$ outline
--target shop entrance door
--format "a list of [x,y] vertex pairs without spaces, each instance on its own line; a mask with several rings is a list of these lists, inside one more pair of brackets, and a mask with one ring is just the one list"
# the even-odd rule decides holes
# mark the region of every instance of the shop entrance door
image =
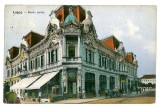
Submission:
[[70,69],[67,71],[68,75],[68,97],[71,98],[76,98],[77,96],[77,73],[76,69]]
[[76,97],[77,92],[77,88],[75,87],[77,87],[77,83],[74,81],[68,81],[68,93],[70,98],[72,98]]

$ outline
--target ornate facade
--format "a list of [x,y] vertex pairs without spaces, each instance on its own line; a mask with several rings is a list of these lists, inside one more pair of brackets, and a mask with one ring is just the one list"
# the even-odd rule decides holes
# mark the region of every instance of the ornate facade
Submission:
[[[10,90],[14,91],[22,97],[27,96],[33,96],[37,97],[40,92],[42,93],[41,97],[45,97],[47,95],[51,93],[57,93],[70,98],[75,97],[79,98],[82,93],[82,90],[85,90],[86,96],[91,97],[103,95],[107,89],[120,89],[122,93],[126,93],[130,91],[134,91],[137,86],[137,71],[138,65],[136,57],[133,53],[126,53],[123,43],[118,40],[113,35],[102,40],[98,40],[96,30],[92,20],[92,15],[90,11],[86,11],[80,6],[72,6],[72,8],[68,6],[62,6],[50,13],[50,20],[46,30],[45,36],[40,35],[32,31],[30,33],[23,37],[23,42],[20,47],[12,48],[6,60],[6,69],[7,77],[5,81],[11,85]],[[18,50],[18,54],[16,53]]]

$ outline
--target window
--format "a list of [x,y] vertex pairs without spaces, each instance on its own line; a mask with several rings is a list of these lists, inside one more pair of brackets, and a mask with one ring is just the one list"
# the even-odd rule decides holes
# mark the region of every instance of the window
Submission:
[[99,65],[101,68],[102,64],[102,59],[100,54],[99,56]]
[[124,71],[124,65],[122,63],[122,71]]
[[40,57],[38,57],[37,62],[37,66],[40,67]]
[[33,67],[32,66],[32,59],[30,62],[30,69],[31,71]]
[[105,58],[103,56],[102,58],[102,66],[106,65],[105,64],[105,60],[104,62]]
[[56,51],[56,63],[58,60],[58,49],[54,50]]
[[[54,50],[53,50],[49,52],[48,51],[48,56],[49,60],[48,58],[48,64],[52,63],[52,64],[58,61],[58,50],[56,49]],[[41,60],[42,60],[41,63],[42,65],[42,61],[44,63],[44,57],[45,56],[41,56]],[[42,59],[42,58],[43,58],[43,59]],[[43,65],[44,65],[44,64],[43,64]]]
[[31,68],[31,61],[29,61],[29,71]]
[[110,77],[110,88],[112,91],[115,87],[115,77]]
[[75,46],[68,46],[68,57],[73,58],[71,57],[75,57]]
[[107,58],[106,59],[106,68],[108,68],[109,64],[109,62]]
[[14,73],[15,76],[18,71],[18,66],[15,66],[15,73],[14,71],[15,75]]
[[11,76],[13,76],[13,67],[11,71]]
[[35,69],[39,68],[38,67],[38,58],[36,58],[35,61]]
[[92,63],[94,63],[94,52],[92,52]]
[[116,69],[118,72],[119,68],[119,62],[116,62]]
[[99,78],[99,82],[100,92],[105,92],[106,88],[107,88],[107,84],[106,77],[105,75],[100,75]]
[[35,67],[35,60],[32,60],[32,69],[36,68]]
[[14,67],[13,71],[13,75],[15,75],[16,68]]
[[87,50],[86,48],[86,61],[90,63],[94,63],[94,52],[90,51],[92,50]]
[[41,67],[45,66],[44,65],[44,55],[42,55],[41,58]]
[[22,70],[22,64],[20,64],[20,70]]
[[89,62],[91,62],[91,51],[89,49],[89,55],[88,53],[89,57]]
[[113,61],[113,70],[116,70],[116,63],[117,62]]
[[119,68],[121,72],[122,70],[122,65],[123,64],[119,63]]
[[27,62],[25,61],[22,66],[22,70],[26,71],[27,69]]
[[112,67],[112,62],[109,58],[109,68],[111,71]]
[[7,77],[11,76],[10,75],[10,70],[7,70]]
[[88,61],[88,53],[87,55],[88,51],[86,48],[86,61]]
[[114,61],[112,61],[112,70],[114,70]]
[[105,69],[107,67],[106,64],[107,66],[106,61],[108,59],[104,58],[104,65]]
[[35,60],[35,68],[38,69],[36,68],[40,67],[40,57],[37,57]]
[[53,49],[51,52],[51,63],[55,63],[54,62],[55,53]]
[[31,71],[34,67],[34,60],[32,60],[34,59],[30,60],[29,64],[29,68]]
[[50,52],[48,52],[48,64],[50,64]]

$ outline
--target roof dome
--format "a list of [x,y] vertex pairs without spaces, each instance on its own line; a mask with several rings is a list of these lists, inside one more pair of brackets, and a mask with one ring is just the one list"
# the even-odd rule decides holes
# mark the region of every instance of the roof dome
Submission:
[[69,15],[66,17],[64,22],[65,24],[69,22],[73,22],[77,24],[78,24],[77,18],[75,17],[72,11],[72,7],[70,7],[69,10]]

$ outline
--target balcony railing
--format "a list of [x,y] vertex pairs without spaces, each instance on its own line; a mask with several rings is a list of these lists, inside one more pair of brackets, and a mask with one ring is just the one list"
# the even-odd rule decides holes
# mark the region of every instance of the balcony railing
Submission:
[[62,58],[67,60],[65,61],[79,61],[80,57],[64,57]]
[[16,76],[27,75],[29,73],[26,71],[20,71],[22,72],[18,72],[16,75]]

